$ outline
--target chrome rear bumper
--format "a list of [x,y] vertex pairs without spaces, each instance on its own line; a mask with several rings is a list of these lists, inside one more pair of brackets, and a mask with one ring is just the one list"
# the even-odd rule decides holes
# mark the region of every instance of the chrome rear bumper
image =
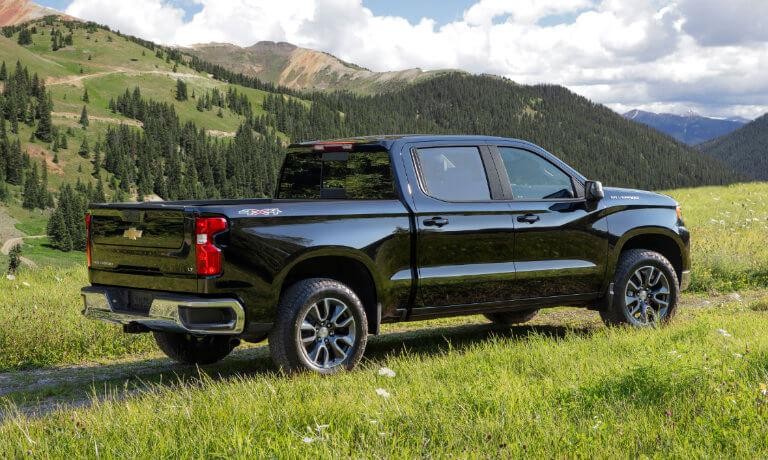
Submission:
[[88,318],[125,325],[138,324],[154,330],[200,334],[235,335],[243,332],[245,316],[242,304],[234,299],[212,299],[189,296],[180,296],[162,293],[154,295],[147,311],[138,311],[123,303],[117,296],[112,294],[113,290],[109,288],[91,286],[83,288],[81,292],[85,307],[82,313]]

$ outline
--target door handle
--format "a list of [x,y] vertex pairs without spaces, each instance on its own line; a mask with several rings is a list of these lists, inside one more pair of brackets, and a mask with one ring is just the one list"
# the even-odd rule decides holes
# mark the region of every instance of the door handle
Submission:
[[532,224],[540,220],[540,218],[538,215],[529,213],[522,216],[517,216],[517,221],[523,223],[527,223]]
[[440,217],[434,217],[429,219],[425,219],[423,222],[424,226],[431,227],[433,226],[440,227],[447,225],[449,223],[448,219]]

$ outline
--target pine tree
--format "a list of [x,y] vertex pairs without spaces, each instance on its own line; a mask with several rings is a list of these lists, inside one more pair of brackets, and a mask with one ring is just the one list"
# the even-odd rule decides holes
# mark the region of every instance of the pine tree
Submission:
[[18,245],[13,246],[9,252],[9,256],[8,275],[16,275],[21,265],[21,253],[22,255],[21,245],[17,244]]
[[85,129],[89,126],[89,119],[87,109],[88,108],[84,105],[82,109],[80,118],[79,122],[81,126]]
[[52,133],[51,108],[48,99],[45,94],[38,97],[38,115],[39,119],[38,126],[35,132],[35,136],[43,142],[52,142]]
[[185,101],[188,99],[187,92],[187,84],[181,79],[177,79],[176,92],[176,99],[179,101]]
[[98,203],[104,203],[107,201],[103,182],[99,176],[92,200],[93,202]]
[[64,133],[60,134],[59,143],[60,148],[64,149],[68,149],[68,142],[67,135]]
[[31,210],[39,207],[40,199],[39,195],[40,187],[39,173],[36,163],[27,173],[23,186],[22,195],[23,193],[22,207]]
[[19,32],[18,41],[17,39],[18,44],[23,46],[32,44],[32,35],[29,29],[25,28],[24,28]]
[[84,91],[82,98],[82,101],[86,103],[87,105],[89,102],[89,96],[87,88],[85,88]]
[[41,161],[41,175],[40,188],[38,192],[38,198],[37,207],[43,209],[53,207],[54,203],[52,194],[48,191],[48,172],[47,163],[44,157]]
[[88,158],[88,157],[90,153],[89,145],[86,137],[84,137],[81,145],[78,151],[79,155],[84,158]]
[[65,198],[61,195],[58,207],[51,216],[47,225],[47,233],[50,243],[55,248],[67,252],[72,250],[72,240],[70,232],[67,227],[67,223],[63,215],[63,206],[61,202]]
[[7,81],[8,76],[7,71],[7,69],[5,61],[2,61],[2,63],[0,66],[0,81]]

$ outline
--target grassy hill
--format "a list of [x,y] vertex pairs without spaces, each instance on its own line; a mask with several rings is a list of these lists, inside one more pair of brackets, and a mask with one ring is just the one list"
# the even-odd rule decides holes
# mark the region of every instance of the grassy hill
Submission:
[[733,169],[740,172],[747,177],[762,180],[768,179],[768,114],[765,114],[736,131],[707,143],[701,144],[698,148],[706,154],[724,163]]

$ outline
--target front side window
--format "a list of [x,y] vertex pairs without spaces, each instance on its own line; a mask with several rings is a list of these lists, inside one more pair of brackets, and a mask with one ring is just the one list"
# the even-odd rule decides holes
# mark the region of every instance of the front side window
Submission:
[[286,158],[280,183],[279,197],[285,199],[346,199],[363,200],[396,199],[389,154],[385,152],[369,152],[291,153]]
[[566,199],[575,197],[570,176],[542,157],[526,150],[508,147],[499,147],[499,152],[508,175],[514,199]]
[[479,149],[475,147],[439,147],[435,148],[422,148],[417,150],[417,157],[426,193],[435,198],[447,201],[479,201],[490,200],[489,186]]

